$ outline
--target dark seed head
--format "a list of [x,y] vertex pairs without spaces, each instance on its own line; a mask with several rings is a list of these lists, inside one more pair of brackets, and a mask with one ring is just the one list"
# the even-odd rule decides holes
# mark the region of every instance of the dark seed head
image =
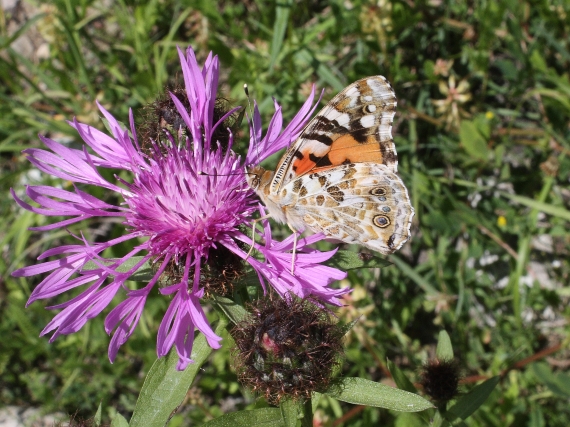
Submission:
[[314,301],[292,297],[287,299],[271,298],[260,300],[250,307],[250,316],[243,322],[235,326],[231,332],[236,344],[234,353],[239,382],[265,396],[270,403],[277,404],[282,398],[303,399],[310,398],[312,392],[326,389],[330,383],[333,370],[342,360],[342,332],[325,309]]
[[459,393],[458,388],[460,377],[459,365],[457,361],[453,360],[444,360],[434,359],[427,362],[422,369],[420,382],[427,394],[436,401],[443,402],[449,401]]

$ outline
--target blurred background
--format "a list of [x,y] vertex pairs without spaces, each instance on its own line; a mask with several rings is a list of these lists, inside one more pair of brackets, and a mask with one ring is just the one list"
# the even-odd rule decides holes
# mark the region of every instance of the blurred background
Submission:
[[[474,426],[566,426],[570,415],[570,388],[568,338],[570,186],[570,3],[566,0],[536,1],[346,1],[179,1],[3,0],[0,15],[0,208],[3,221],[0,236],[0,404],[91,417],[101,401],[105,416],[117,411],[129,418],[146,373],[155,359],[156,331],[167,304],[158,297],[150,300],[135,334],[121,350],[113,366],[109,362],[102,316],[91,321],[79,332],[50,343],[38,334],[55,314],[39,302],[25,308],[26,300],[41,277],[15,279],[9,275],[14,269],[35,263],[37,256],[50,247],[73,241],[66,230],[42,233],[26,230],[49,222],[18,207],[9,194],[10,187],[22,195],[26,184],[70,186],[32,169],[20,151],[41,145],[37,133],[78,147],[81,139],[65,121],[74,118],[105,131],[95,100],[125,123],[131,107],[139,123],[145,121],[145,108],[164,92],[181,86],[181,74],[175,46],[192,46],[201,62],[212,49],[221,59],[221,95],[233,105],[247,105],[242,84],[247,83],[267,125],[273,111],[273,96],[282,105],[285,118],[291,119],[314,85],[325,90],[324,103],[353,81],[369,75],[382,74],[392,83],[399,101],[393,131],[399,156],[399,171],[408,188],[416,212],[411,239],[400,252],[389,257],[392,267],[351,272],[343,284],[354,288],[337,314],[343,321],[359,320],[348,336],[343,374],[391,383],[385,363],[389,358],[417,382],[419,369],[434,352],[438,331],[448,330],[463,376],[461,391],[466,392],[480,380],[501,374],[502,380],[483,407],[466,424]],[[231,339],[225,336],[223,348],[212,354],[171,425],[196,424],[255,404],[254,396],[241,389],[229,362]],[[420,425],[417,416],[354,406],[323,398],[314,419],[323,426]],[[95,241],[120,233],[120,224],[103,221],[69,227]],[[248,134],[244,124],[235,151],[246,150]]]

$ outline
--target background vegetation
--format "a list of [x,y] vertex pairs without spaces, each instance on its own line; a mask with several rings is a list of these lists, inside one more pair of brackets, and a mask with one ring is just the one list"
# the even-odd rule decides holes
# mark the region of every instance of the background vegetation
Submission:
[[[268,124],[274,96],[282,105],[286,117],[291,118],[314,84],[325,89],[325,101],[355,79],[382,73],[393,85],[399,100],[394,130],[401,175],[409,189],[416,212],[412,239],[399,253],[390,257],[393,267],[351,273],[345,283],[355,288],[338,314],[343,320],[360,319],[348,338],[343,374],[387,382],[387,358],[417,381],[419,368],[432,353],[440,329],[448,330],[464,376],[462,391],[467,391],[478,381],[500,373],[502,380],[487,402],[467,423],[473,426],[566,426],[569,418],[570,378],[568,374],[568,314],[570,166],[570,1],[496,1],[314,1],[125,1],[58,0],[6,2],[0,16],[0,111],[1,213],[4,225],[0,230],[0,403],[92,416],[102,399],[106,412],[130,416],[147,370],[155,359],[156,331],[166,305],[158,298],[150,301],[138,329],[111,366],[106,353],[108,342],[101,317],[90,322],[78,333],[50,343],[37,335],[55,314],[39,303],[23,308],[36,282],[9,277],[13,269],[32,264],[43,250],[71,239],[66,231],[34,234],[26,230],[47,220],[19,209],[7,193],[11,186],[21,195],[25,183],[59,184],[31,169],[20,150],[40,146],[38,133],[75,145],[81,141],[65,120],[74,118],[104,129],[95,105],[97,99],[120,120],[127,121],[128,108],[140,111],[166,87],[177,87],[181,79],[175,46],[192,45],[202,61],[211,49],[222,59],[222,93],[235,104],[245,105],[242,83],[247,82]],[[173,423],[195,424],[255,403],[253,397],[239,387],[229,361],[230,341],[207,363]],[[315,418],[325,425],[369,426],[374,425],[413,426],[420,419],[413,415],[356,407],[323,398]],[[93,240],[116,232],[113,224],[103,221],[81,230]],[[245,146],[245,127],[240,140]]]

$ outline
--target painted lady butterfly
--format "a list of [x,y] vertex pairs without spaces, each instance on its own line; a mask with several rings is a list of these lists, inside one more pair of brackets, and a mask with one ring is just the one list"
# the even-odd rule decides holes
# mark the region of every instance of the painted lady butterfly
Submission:
[[271,217],[282,223],[287,223],[294,232],[301,232],[306,228],[348,243],[358,243],[383,254],[389,254],[400,248],[410,238],[410,227],[414,212],[405,185],[397,174],[397,157],[391,132],[397,101],[392,87],[383,76],[372,76],[360,80],[347,87],[330,101],[310,122],[282,157],[274,173],[259,166],[248,168],[247,180],[266,206]]

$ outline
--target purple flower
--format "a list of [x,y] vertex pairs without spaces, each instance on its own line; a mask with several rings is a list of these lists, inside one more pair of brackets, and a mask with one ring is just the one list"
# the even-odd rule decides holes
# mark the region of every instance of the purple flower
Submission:
[[[323,253],[306,247],[324,237],[320,235],[299,240],[295,275],[290,274],[293,236],[282,242],[274,241],[267,223],[262,234],[264,245],[258,242],[253,245],[265,256],[264,262],[248,256],[244,249],[252,244],[251,238],[239,230],[251,229],[252,217],[261,208],[245,179],[244,164],[259,161],[289,144],[300,133],[313,111],[314,92],[288,126],[282,131],[282,116],[278,104],[265,136],[261,135],[261,122],[257,106],[253,119],[255,133],[245,163],[231,149],[234,137],[228,129],[229,141],[225,149],[213,138],[214,132],[235,110],[229,112],[215,122],[214,117],[218,80],[218,58],[210,54],[201,70],[191,48],[185,55],[179,50],[189,109],[175,96],[170,95],[188,131],[185,144],[177,144],[172,134],[164,140],[146,142],[143,151],[137,137],[132,112],[129,117],[130,129],[124,129],[108,111],[98,105],[108,124],[112,136],[74,120],[71,124],[94,153],[67,147],[48,138],[39,136],[50,151],[39,149],[24,150],[30,162],[46,173],[74,183],[94,185],[115,192],[122,202],[116,205],[108,204],[75,186],[74,192],[47,186],[27,186],[26,194],[38,207],[28,204],[11,192],[17,203],[25,209],[47,216],[63,216],[68,218],[34,230],[47,231],[97,217],[119,217],[126,227],[123,236],[104,242],[91,243],[82,236],[75,236],[79,244],[51,248],[38,258],[58,257],[53,260],[20,269],[12,273],[19,278],[50,272],[34,290],[27,303],[54,297],[74,288],[81,288],[81,293],[70,301],[48,308],[61,310],[44,329],[41,335],[53,332],[50,342],[60,335],[76,332],[90,319],[97,316],[118,294],[125,299],[105,317],[106,333],[113,334],[108,352],[111,363],[137,325],[148,296],[174,266],[179,274],[165,286],[158,288],[161,294],[170,296],[170,304],[158,329],[157,352],[159,357],[166,355],[174,344],[179,356],[178,369],[182,370],[192,361],[190,357],[195,329],[203,333],[212,348],[220,348],[220,339],[210,327],[200,302],[204,294],[203,269],[213,255],[222,248],[247,262],[257,273],[264,288],[266,280],[282,295],[292,292],[302,297],[313,295],[326,303],[341,305],[337,297],[349,291],[329,289],[330,282],[346,277],[346,273],[320,264],[333,256],[334,251]],[[133,291],[123,284],[146,263],[155,265],[153,278],[145,286]],[[133,242],[130,252],[118,259],[105,259],[100,255],[105,249],[129,241]],[[115,182],[108,182],[99,172],[99,167],[130,171],[130,180],[115,177]]]

